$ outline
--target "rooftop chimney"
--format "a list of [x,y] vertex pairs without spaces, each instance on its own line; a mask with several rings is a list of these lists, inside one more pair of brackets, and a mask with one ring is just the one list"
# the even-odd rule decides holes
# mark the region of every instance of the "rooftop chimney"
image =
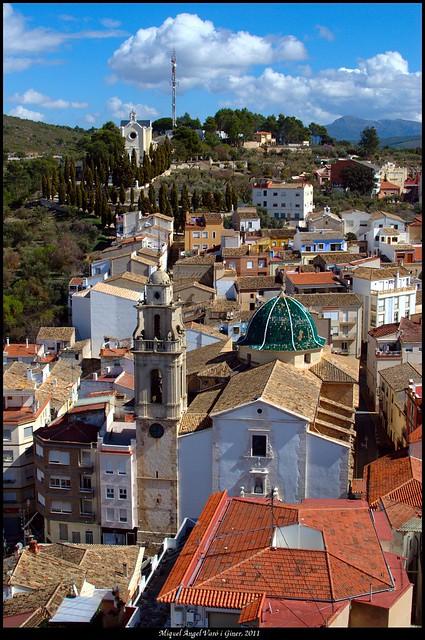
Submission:
[[8,347],[10,344],[10,340],[8,336],[6,339],[6,343]]
[[26,339],[26,346],[27,350],[29,346],[29,341],[27,337]]
[[34,554],[40,553],[39,552],[39,547],[36,539],[32,539],[29,543],[29,551]]

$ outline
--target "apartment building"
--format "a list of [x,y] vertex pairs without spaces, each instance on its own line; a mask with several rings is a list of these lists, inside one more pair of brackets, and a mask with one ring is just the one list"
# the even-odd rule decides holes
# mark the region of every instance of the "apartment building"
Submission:
[[34,435],[35,488],[37,511],[44,517],[44,532],[46,540],[50,542],[66,542],[96,544],[101,543],[101,538],[99,482],[97,476],[97,447],[99,431],[104,428],[110,412],[108,405],[100,403],[75,408],[47,427],[39,429]]
[[368,226],[371,215],[369,212],[367,212],[355,209],[350,209],[340,212],[339,215],[343,222],[344,226],[343,230],[344,234],[353,233],[358,239]]
[[252,311],[258,307],[264,302],[277,295],[283,286],[280,278],[266,275],[267,276],[247,276],[239,277],[236,284],[238,299],[241,311]]
[[408,237],[400,234],[406,234],[406,222],[399,216],[380,211],[376,211],[370,215],[368,226],[363,229],[362,233],[358,235],[358,239],[367,241],[369,255],[379,255],[380,246],[384,242],[380,239],[384,236],[380,232],[381,228],[386,230],[386,236],[396,237],[398,236],[406,242],[408,241]]
[[412,384],[422,384],[422,366],[418,364],[404,363],[385,369],[379,373],[379,412],[382,424],[397,450],[407,445],[406,402],[406,392]]
[[347,249],[347,243],[343,235],[340,231],[326,230],[317,230],[307,232],[299,231],[295,234],[293,242],[293,250],[300,252],[302,264],[309,264],[315,256],[321,253],[338,252],[345,252]]
[[106,432],[98,435],[97,444],[97,460],[99,484],[101,537],[103,544],[113,544],[128,545],[136,543],[137,531],[137,493],[136,470],[136,422],[120,422],[114,421],[108,427]]
[[226,269],[230,269],[235,270],[238,276],[266,276],[269,272],[269,257],[268,253],[252,253],[250,245],[244,244],[238,248],[227,248],[222,250],[222,256]]
[[224,229],[222,214],[218,213],[205,213],[196,215],[187,215],[184,233],[184,250],[189,253],[196,252],[205,251],[212,249],[220,244],[221,235]]
[[306,217],[314,210],[313,197],[313,186],[309,183],[286,183],[282,182],[278,183],[270,180],[264,180],[253,184],[252,191],[252,201],[255,205],[266,209],[268,214],[277,219],[289,221],[298,226],[306,226]]
[[20,517],[23,510],[30,516],[35,512],[34,491],[33,434],[51,421],[51,399],[49,394],[41,391],[39,387],[48,376],[49,365],[31,367],[25,363],[15,362],[4,372],[3,383],[3,521],[4,534],[8,542],[18,542],[22,537]]
[[329,319],[330,329],[330,343],[332,352],[340,354],[349,355],[360,358],[361,352],[362,330],[362,301],[358,295],[351,293],[317,293],[313,294],[296,294],[292,296],[311,312],[317,313],[320,318]]
[[418,364],[422,363],[422,323],[413,321],[402,317],[400,322],[382,325],[369,331],[367,338],[367,384],[369,396],[377,411],[378,405],[379,373],[383,370],[404,363]]
[[372,328],[379,327],[383,325],[398,322],[402,317],[409,318],[410,314],[414,313],[416,302],[416,287],[411,284],[411,276],[405,267],[398,266],[377,269],[365,267],[359,267],[353,271],[352,280],[352,291],[360,296],[363,302],[363,341],[367,342],[367,332]]

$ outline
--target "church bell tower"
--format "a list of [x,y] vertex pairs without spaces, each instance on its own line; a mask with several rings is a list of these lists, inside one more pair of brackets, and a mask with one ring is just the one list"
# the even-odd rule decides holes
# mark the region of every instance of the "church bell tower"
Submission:
[[187,407],[186,378],[186,340],[180,304],[173,302],[173,289],[169,276],[160,267],[151,276],[146,286],[145,300],[137,305],[138,321],[134,335],[135,404],[137,436],[138,543],[147,546],[161,542],[165,536],[173,536],[177,530],[178,520],[178,498],[177,439],[178,427],[183,413]]

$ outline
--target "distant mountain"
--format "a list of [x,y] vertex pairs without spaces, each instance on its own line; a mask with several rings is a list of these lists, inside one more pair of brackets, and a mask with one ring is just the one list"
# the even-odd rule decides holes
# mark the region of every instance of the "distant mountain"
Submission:
[[3,151],[6,153],[20,153],[27,154],[34,153],[39,154],[78,155],[78,143],[83,137],[86,131],[78,127],[73,128],[66,126],[59,126],[10,116],[3,114]]
[[420,137],[422,132],[422,124],[415,121],[396,119],[393,120],[387,119],[375,121],[363,119],[351,116],[344,116],[325,126],[330,136],[338,140],[344,139],[355,142],[359,141],[362,131],[367,127],[375,127],[378,135],[381,140],[388,138],[401,138]]

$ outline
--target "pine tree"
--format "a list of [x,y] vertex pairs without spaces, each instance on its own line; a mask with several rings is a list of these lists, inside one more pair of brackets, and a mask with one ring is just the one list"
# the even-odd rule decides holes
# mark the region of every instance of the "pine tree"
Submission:
[[186,213],[190,210],[190,202],[188,190],[186,184],[183,184],[181,195],[181,199],[180,204],[182,211],[182,212],[185,217]]
[[121,184],[119,192],[119,200],[122,205],[124,205],[126,201],[126,193],[124,188]]
[[195,188],[194,192],[193,190],[192,199],[192,207],[194,212],[195,212],[199,209],[200,203],[200,201],[198,193]]

